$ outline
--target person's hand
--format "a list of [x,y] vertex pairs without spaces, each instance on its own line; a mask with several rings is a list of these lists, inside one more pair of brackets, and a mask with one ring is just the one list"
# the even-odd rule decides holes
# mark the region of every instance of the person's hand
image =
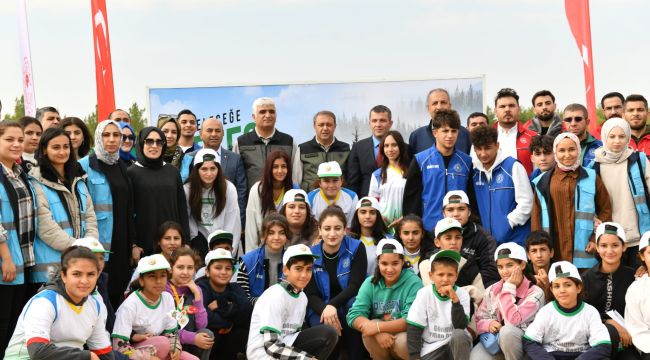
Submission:
[[642,265],[636,270],[635,274],[635,278],[637,278],[641,277],[647,273],[649,273],[648,272],[647,268],[643,265]]
[[170,360],[180,360],[181,352],[181,350],[176,349],[176,350],[172,352],[170,350]]
[[321,320],[320,318],[321,323],[330,325],[334,327],[337,331],[339,336],[341,336],[341,325],[338,316],[337,310],[334,306],[330,305],[326,305],[321,315]]
[[[404,217],[400,217],[392,222],[386,227],[389,228],[389,229],[395,227],[403,218]],[[384,217],[384,222],[387,222],[388,219]]]
[[445,285],[447,286],[443,286],[439,289],[437,289],[438,293],[443,296],[449,297],[452,301],[452,302],[457,303],[459,300],[457,295],[453,288],[453,285]]
[[536,280],[538,286],[544,289],[544,288],[548,288],[550,285],[548,279],[548,275],[544,269],[539,269],[537,275],[534,276]]
[[596,250],[596,246],[595,242],[591,241],[589,241],[586,247],[585,251],[589,254],[594,254]]
[[499,332],[502,326],[502,324],[497,321],[492,321],[489,325],[488,329],[491,333],[495,334]]
[[209,310],[214,311],[218,308],[218,302],[215,300],[212,301],[212,302],[207,305],[209,306],[207,306]]
[[190,290],[194,296],[194,301],[198,301],[201,300],[201,296],[202,294],[198,287],[194,281],[195,280],[190,280],[190,281],[187,285],[187,286]]
[[594,217],[593,221],[594,231],[595,233],[597,229],[600,224],[602,224],[602,221],[596,217]]
[[132,342],[136,342],[135,343],[143,341],[149,339],[153,335],[149,333],[145,333],[143,334],[134,334],[131,338]]
[[93,352],[91,350],[90,355],[90,360],[100,360],[98,356]]
[[394,344],[395,340],[395,336],[389,333],[379,333],[375,335],[375,339],[379,345],[382,349],[389,349]]
[[615,327],[619,335],[621,344],[625,347],[628,347],[632,345],[632,340],[630,335],[628,331],[622,326],[619,323],[612,319],[609,319],[604,322]]
[[10,257],[7,258],[2,260],[2,267],[1,265],[2,273],[2,278],[3,282],[11,282],[15,280],[16,274],[16,267],[15,265]]
[[198,347],[205,350],[209,349],[213,346],[214,342],[214,338],[205,333],[201,332],[197,333],[194,340],[194,344]]
[[511,275],[507,281],[508,282],[514,285],[516,287],[520,285],[523,279],[523,273],[522,269],[518,266],[515,266],[512,271]]
[[137,265],[137,264],[141,257],[144,251],[141,247],[135,246],[133,248],[132,246],[131,258],[133,265]]
[[368,320],[360,326],[362,334],[362,336],[373,336],[379,333],[378,325],[379,321],[374,321]]

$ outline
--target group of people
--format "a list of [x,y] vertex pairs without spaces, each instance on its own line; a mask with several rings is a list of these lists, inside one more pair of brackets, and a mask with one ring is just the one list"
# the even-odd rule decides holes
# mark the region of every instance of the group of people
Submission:
[[314,138],[301,144],[276,128],[276,105],[271,98],[258,98],[252,105],[253,130],[239,137],[230,151],[223,144],[223,123],[213,117],[200,120],[185,108],[175,117],[161,117],[156,127],[145,127],[136,134],[125,111],[117,109],[91,133],[79,118],[60,118],[55,107],[40,108],[35,118],[0,122],[0,260],[1,265],[0,352],[7,359],[267,359],[391,359],[650,359],[650,304],[642,295],[649,290],[650,244],[650,131],[646,126],[648,105],[644,96],[609,93],[600,101],[607,119],[600,128],[600,141],[590,134],[588,110],[581,104],[570,104],[558,115],[553,94],[545,89],[532,96],[535,118],[520,123],[519,95],[512,89],[501,89],[494,99],[496,122],[490,125],[486,114],[472,113],[463,127],[446,89],[433,89],[426,95],[430,122],[406,136],[392,129],[392,110],[380,104],[369,110],[370,137],[350,145],[335,138],[336,115],[328,110],[313,115]]

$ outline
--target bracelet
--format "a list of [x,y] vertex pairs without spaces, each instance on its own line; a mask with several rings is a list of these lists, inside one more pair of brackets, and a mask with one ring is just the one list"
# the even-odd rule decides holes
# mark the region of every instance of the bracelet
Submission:
[[376,326],[379,334],[380,332],[381,334],[381,331],[379,327],[379,321],[376,321]]

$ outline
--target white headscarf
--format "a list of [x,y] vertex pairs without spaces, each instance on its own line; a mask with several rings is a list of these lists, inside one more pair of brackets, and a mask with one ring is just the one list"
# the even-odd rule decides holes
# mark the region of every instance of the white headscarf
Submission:
[[633,151],[633,150],[627,147],[622,151],[616,152],[608,148],[606,140],[612,130],[617,127],[621,128],[623,130],[626,137],[626,144],[629,144],[631,136],[631,130],[628,122],[620,118],[611,118],[602,125],[601,132],[601,139],[603,143],[603,146],[597,150],[597,161],[607,163],[618,163],[626,160]]
[[558,167],[563,171],[568,172],[573,171],[579,167],[580,167],[580,156],[577,156],[574,164],[570,166],[566,166],[561,163],[558,158],[556,150],[558,145],[561,141],[565,139],[569,139],[573,141],[576,145],[579,153],[581,149],[580,141],[578,137],[574,134],[569,132],[565,132],[558,135],[555,139],[553,145],[553,151],[555,160]]
[[102,134],[107,126],[112,124],[116,126],[118,131],[121,135],[120,126],[116,121],[110,120],[105,120],[98,123],[95,132],[95,137],[94,139],[95,143],[94,152],[99,160],[109,165],[115,164],[119,159],[119,150],[121,147],[122,139],[120,134],[119,142],[117,148],[117,150],[113,153],[108,153],[104,148],[102,139]]

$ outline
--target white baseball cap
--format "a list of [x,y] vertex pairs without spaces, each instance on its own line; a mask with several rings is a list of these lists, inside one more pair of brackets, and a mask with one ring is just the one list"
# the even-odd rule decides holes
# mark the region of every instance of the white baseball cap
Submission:
[[649,246],[650,240],[650,231],[646,231],[642,236],[639,243],[639,251],[643,250],[645,247]]
[[597,244],[601,235],[606,234],[610,234],[615,235],[620,238],[623,244],[626,240],[625,232],[622,226],[617,223],[613,222],[603,222],[597,227],[596,232],[595,238]]
[[438,221],[435,227],[435,237],[437,238],[439,235],[452,229],[457,229],[462,232],[462,225],[456,220],[452,218],[448,217],[442,219]]
[[284,194],[282,201],[282,205],[286,204],[290,202],[303,202],[307,203],[307,194],[304,190],[300,189],[291,189]]
[[218,155],[216,151],[212,149],[207,148],[203,148],[196,153],[194,158],[193,161],[193,166],[195,166],[206,161],[213,161],[217,162]]
[[169,263],[163,255],[159,254],[155,254],[153,255],[147,256],[140,259],[137,266],[136,271],[139,274],[143,274],[154,271],[163,269],[170,270],[171,268]]
[[[453,190],[448,192],[447,192],[443,199],[443,210],[446,205],[447,205],[451,203],[464,203],[468,205],[470,204],[467,194],[464,191],[460,190]],[[460,200],[450,200],[450,198],[455,196],[460,197]]]
[[299,256],[310,256],[314,258],[319,258],[319,256],[315,255],[311,252],[311,249],[307,246],[303,244],[293,245],[288,247],[284,253],[283,258],[283,265],[287,265],[287,264],[291,258]]
[[555,280],[559,278],[573,278],[579,281],[582,281],[578,270],[573,264],[567,261],[560,261],[554,263],[551,265],[548,273],[549,281],[551,283]]
[[94,253],[110,253],[110,251],[107,251],[97,239],[93,237],[86,237],[84,238],[80,238],[75,240],[72,244],[72,246],[79,246],[88,248]]
[[330,177],[338,177],[342,176],[342,171],[340,166],[338,162],[334,161],[326,162],[320,164],[318,168],[317,175],[319,178]]
[[212,250],[206,254],[205,261],[207,267],[210,263],[212,261],[226,259],[224,260],[229,260],[234,263],[237,261],[233,258],[233,257],[230,251],[227,250],[222,248],[217,248],[219,249]]
[[[403,255],[404,251],[403,246],[397,240],[388,238],[383,238],[385,239],[380,240],[376,248],[376,256],[378,257],[383,254],[390,253]],[[395,248],[389,249],[383,249],[387,245],[391,245]]]
[[526,250],[521,246],[516,243],[512,242],[507,242],[499,245],[496,250],[494,256],[495,262],[499,259],[513,259],[520,260],[526,262],[527,260]]
[[367,196],[363,197],[357,202],[355,210],[357,210],[362,207],[371,207],[378,211],[379,212],[381,212],[381,206],[380,206],[378,201],[375,197]]

